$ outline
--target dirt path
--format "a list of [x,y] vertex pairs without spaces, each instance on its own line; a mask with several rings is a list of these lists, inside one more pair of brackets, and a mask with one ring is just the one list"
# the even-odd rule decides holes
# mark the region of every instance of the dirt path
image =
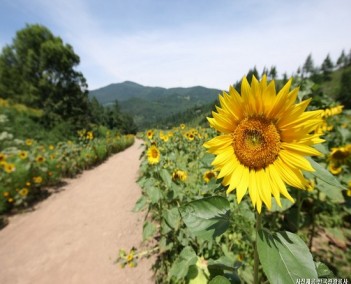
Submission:
[[151,269],[152,261],[142,261],[137,268],[128,268],[122,269],[117,265],[113,264],[120,248],[128,250],[133,246],[137,247],[141,244],[143,219],[144,215],[130,212],[140,195],[140,189],[135,182],[138,172],[141,141],[137,140],[133,146],[120,153],[116,154],[103,164],[91,170],[84,172],[79,178],[68,181],[62,192],[54,194],[37,206],[35,211],[16,216],[10,219],[10,224],[0,232],[0,283],[5,284],[27,283],[32,284],[64,284],[75,283],[79,284],[128,283],[153,283]]

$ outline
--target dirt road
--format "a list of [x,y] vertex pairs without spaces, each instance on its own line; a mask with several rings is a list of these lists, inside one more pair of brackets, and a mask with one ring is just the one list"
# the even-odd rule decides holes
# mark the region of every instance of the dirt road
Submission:
[[68,182],[60,193],[54,194],[36,206],[35,211],[15,216],[10,219],[10,224],[0,231],[0,283],[5,284],[27,283],[32,284],[70,284],[139,283],[152,283],[151,260],[141,262],[137,268],[128,268],[122,269],[117,265],[113,263],[117,256],[120,248],[128,250],[133,246],[137,247],[141,244],[143,218],[145,214],[136,214],[131,211],[140,194],[140,187],[135,183],[139,166],[139,157],[142,150],[141,141],[137,140],[133,146],[120,153],[116,154],[103,164],[91,170],[85,172],[79,177]]

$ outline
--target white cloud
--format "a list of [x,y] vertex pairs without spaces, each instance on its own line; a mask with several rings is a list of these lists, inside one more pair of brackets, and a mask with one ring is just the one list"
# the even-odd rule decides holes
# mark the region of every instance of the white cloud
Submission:
[[[347,0],[294,1],[290,2],[264,1],[234,2],[245,6],[233,7],[233,2],[222,1],[227,6],[216,9],[215,16],[201,18],[205,13],[193,16],[198,18],[177,25],[153,26],[148,23],[147,28],[131,31],[119,29],[125,27],[119,18],[107,19],[100,19],[86,0],[74,0],[54,1],[36,0],[33,7],[46,13],[48,22],[52,23],[58,29],[53,32],[72,45],[81,58],[80,68],[87,79],[91,89],[126,80],[131,80],[147,85],[171,87],[201,85],[226,89],[255,65],[260,72],[265,67],[275,65],[280,73],[286,72],[290,73],[295,72],[298,66],[303,64],[308,54],[311,52],[316,64],[320,64],[329,51],[334,61],[344,47],[347,51],[351,46],[351,39],[347,35],[351,20],[348,14],[351,6]],[[176,15],[169,14],[162,17],[171,17]]]

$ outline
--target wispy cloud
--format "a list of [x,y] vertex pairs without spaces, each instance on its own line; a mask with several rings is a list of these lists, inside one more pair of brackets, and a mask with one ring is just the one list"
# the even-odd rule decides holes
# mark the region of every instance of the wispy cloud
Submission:
[[191,1],[192,5],[187,1],[162,1],[158,0],[110,1],[100,5],[98,1],[86,0],[56,0],[50,1],[36,0],[31,2],[31,9],[42,11],[43,24],[48,23],[54,34],[61,36],[65,41],[73,45],[75,50],[81,57],[80,69],[86,77],[92,89],[111,83],[126,80],[132,80],[142,84],[167,87],[201,85],[226,89],[231,84],[240,79],[251,67],[255,66],[260,70],[275,64],[280,72],[294,73],[301,64],[311,52],[316,63],[320,64],[329,52],[335,60],[343,48],[347,49],[351,48],[351,38],[347,36],[351,20],[347,12],[351,10],[351,3],[347,0],[279,1],[259,1],[255,0],[245,1]]

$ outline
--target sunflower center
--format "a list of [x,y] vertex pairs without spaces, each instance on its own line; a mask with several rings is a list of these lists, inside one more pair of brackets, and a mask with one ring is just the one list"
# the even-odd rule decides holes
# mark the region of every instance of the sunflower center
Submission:
[[233,146],[235,154],[238,159],[244,166],[257,170],[264,168],[275,161],[280,150],[280,135],[272,121],[260,116],[254,117],[247,118],[240,122],[233,134]]
[[154,148],[151,152],[151,153],[152,158],[157,158],[158,157],[158,153]]

